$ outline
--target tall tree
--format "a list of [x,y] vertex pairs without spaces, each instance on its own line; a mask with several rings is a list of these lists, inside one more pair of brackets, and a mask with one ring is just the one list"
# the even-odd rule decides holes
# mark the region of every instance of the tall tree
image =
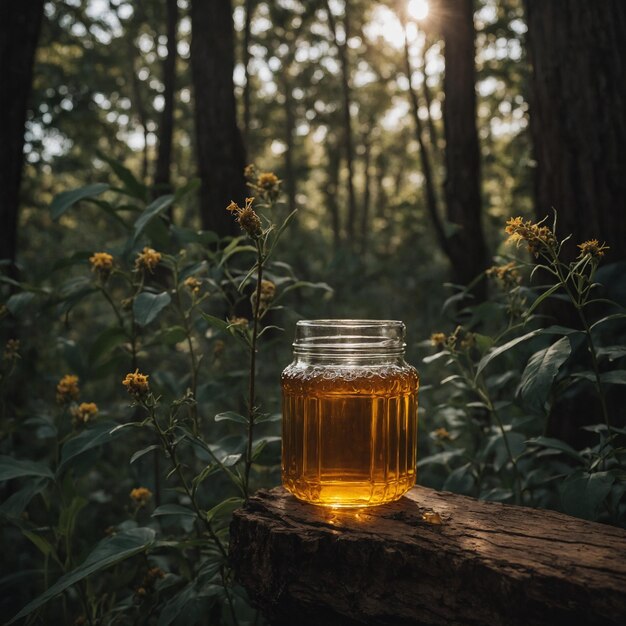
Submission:
[[233,78],[234,60],[234,38],[231,0],[210,1],[202,0],[191,0],[192,39],[191,44],[191,65],[195,99],[196,145],[199,173],[201,179],[200,200],[200,209],[203,228],[212,230],[221,235],[236,233],[234,221],[225,209],[231,200],[242,202],[246,192],[243,170],[245,166],[245,150],[241,134],[237,125]]
[[170,190],[171,161],[174,118],[174,102],[177,50],[177,39],[178,9],[177,0],[167,0],[166,9],[167,52],[163,64],[163,93],[164,103],[159,130],[159,145],[154,180],[154,184],[158,193],[164,193]]
[[16,254],[17,227],[20,187],[23,163],[24,133],[28,101],[31,88],[33,65],[43,14],[44,0],[25,0],[21,2],[0,2],[0,78],[2,85],[0,92],[0,258],[14,261]]
[[349,242],[354,243],[354,236],[357,231],[356,221],[357,217],[357,208],[354,184],[354,152],[352,122],[350,106],[351,102],[350,69],[348,56],[349,22],[350,5],[347,0],[345,2],[343,26],[343,40],[339,39],[336,19],[332,11],[330,2],[326,0],[325,6],[332,37],[339,54],[342,90],[342,106],[344,129],[344,140],[346,157],[347,173],[348,205],[348,212],[346,230]]
[[610,245],[609,259],[626,259],[626,161],[624,149],[626,142],[626,4],[623,0],[604,0],[600,3],[581,0],[526,0],[529,57],[532,65],[530,119],[536,162],[536,212],[542,218],[553,206],[558,212],[559,229],[562,235],[573,234],[572,245],[593,237],[604,240]]
[[[451,227],[449,242],[455,282],[467,285],[488,265],[489,257],[482,226],[480,180],[480,155],[476,119],[475,64],[475,35],[472,0],[457,0],[442,4],[441,27],[445,45],[444,56],[445,63],[444,86],[445,98],[443,112],[446,144],[445,153],[446,174],[445,191],[447,220]],[[475,291],[480,296],[484,296],[484,280]]]

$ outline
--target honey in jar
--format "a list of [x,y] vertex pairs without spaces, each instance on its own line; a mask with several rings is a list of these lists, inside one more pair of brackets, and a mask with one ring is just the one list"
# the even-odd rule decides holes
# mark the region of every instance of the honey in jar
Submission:
[[419,380],[416,370],[404,361],[404,324],[398,321],[354,320],[314,320],[298,322],[294,344],[294,360],[282,373],[283,417],[282,479],[285,487],[298,498],[312,504],[336,507],[357,507],[378,505],[398,499],[414,485],[416,476],[417,396]]

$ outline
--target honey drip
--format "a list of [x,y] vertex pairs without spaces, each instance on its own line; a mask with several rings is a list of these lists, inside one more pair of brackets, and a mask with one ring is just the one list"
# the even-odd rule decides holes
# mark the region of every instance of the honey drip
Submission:
[[412,367],[391,365],[372,368],[358,367],[329,368],[303,367],[293,364],[283,372],[283,445],[282,476],[284,486],[297,497],[313,504],[337,507],[373,506],[398,499],[415,484],[418,374]]

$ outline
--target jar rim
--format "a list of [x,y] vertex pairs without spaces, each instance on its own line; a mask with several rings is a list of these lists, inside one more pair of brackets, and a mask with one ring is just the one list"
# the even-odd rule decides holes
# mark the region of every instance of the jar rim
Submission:
[[346,319],[317,319],[315,320],[301,320],[297,322],[293,346],[295,355],[328,356],[356,356],[360,355],[399,356],[403,355],[405,347],[404,339],[405,333],[405,326],[403,322],[398,320]]

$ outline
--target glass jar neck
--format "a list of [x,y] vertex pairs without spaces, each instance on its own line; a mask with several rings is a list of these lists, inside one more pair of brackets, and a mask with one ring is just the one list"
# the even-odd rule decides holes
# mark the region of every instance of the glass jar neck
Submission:
[[328,365],[334,364],[349,365],[402,364],[405,348],[404,338],[406,329],[402,322],[391,320],[346,320],[304,320],[297,323],[294,344],[294,355],[297,363]]

